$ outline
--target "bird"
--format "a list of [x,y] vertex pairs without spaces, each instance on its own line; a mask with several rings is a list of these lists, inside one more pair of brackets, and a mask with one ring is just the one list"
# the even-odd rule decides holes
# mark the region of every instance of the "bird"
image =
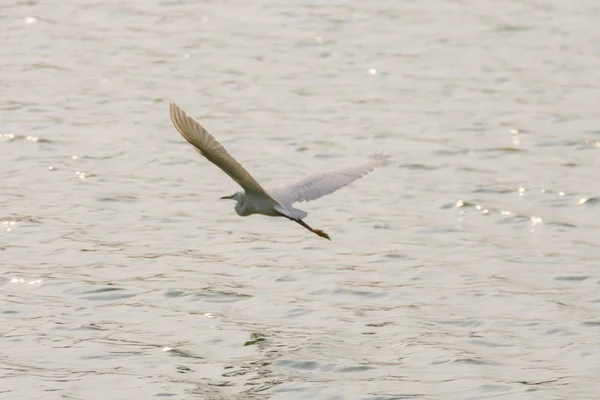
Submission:
[[205,129],[198,122],[188,115],[174,103],[170,103],[170,119],[177,130],[198,152],[228,175],[244,190],[220,198],[236,200],[235,210],[238,215],[243,217],[255,214],[260,214],[273,217],[283,217],[295,222],[320,237],[331,240],[330,236],[322,230],[313,228],[302,220],[309,214],[307,212],[293,207],[294,203],[314,200],[331,193],[353,182],[386,163],[387,157],[380,153],[374,154],[365,162],[357,166],[311,175],[298,180],[268,189],[264,189],[246,169]]

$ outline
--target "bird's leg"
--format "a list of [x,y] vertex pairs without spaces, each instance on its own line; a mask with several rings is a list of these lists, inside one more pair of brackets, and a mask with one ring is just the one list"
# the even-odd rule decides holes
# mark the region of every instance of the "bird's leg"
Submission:
[[293,221],[294,221],[312,232],[321,237],[331,240],[331,239],[328,234],[323,231],[318,229],[314,229],[300,219],[288,218]]

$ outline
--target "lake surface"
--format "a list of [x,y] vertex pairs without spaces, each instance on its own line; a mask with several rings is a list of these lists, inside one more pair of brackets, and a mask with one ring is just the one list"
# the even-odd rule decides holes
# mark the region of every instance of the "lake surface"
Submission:
[[[0,198],[0,399],[378,399],[598,399],[600,362],[600,7],[597,1],[316,1],[312,2],[230,1],[19,1],[1,5]],[[239,189],[233,181],[195,152],[172,127],[167,110],[171,100],[200,121],[266,186],[323,170],[358,164],[375,151],[386,151],[392,162],[341,191],[300,207],[310,213],[306,222],[331,234],[331,243],[286,220],[256,216],[240,219],[229,202],[218,199]]]

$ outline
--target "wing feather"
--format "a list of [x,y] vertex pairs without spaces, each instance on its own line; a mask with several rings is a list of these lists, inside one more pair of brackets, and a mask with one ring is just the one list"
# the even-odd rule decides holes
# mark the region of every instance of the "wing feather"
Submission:
[[379,166],[385,164],[386,158],[379,154],[372,157],[369,161],[358,166],[352,167],[311,175],[304,178],[298,181],[278,186],[268,191],[272,196],[285,206],[289,208],[293,203],[307,201],[311,201],[332,193],[364,176]]
[[261,193],[266,193],[259,183],[251,176],[249,172],[240,165],[214,137],[192,118],[190,117],[174,103],[170,103],[170,116],[173,124],[178,131],[188,142],[194,146],[197,151],[227,174],[245,190]]

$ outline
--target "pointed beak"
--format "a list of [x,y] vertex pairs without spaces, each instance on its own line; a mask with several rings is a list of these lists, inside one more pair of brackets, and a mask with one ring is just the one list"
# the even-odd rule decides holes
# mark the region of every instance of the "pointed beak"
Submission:
[[232,199],[233,197],[233,195],[229,196],[226,196],[220,198],[222,199]]

